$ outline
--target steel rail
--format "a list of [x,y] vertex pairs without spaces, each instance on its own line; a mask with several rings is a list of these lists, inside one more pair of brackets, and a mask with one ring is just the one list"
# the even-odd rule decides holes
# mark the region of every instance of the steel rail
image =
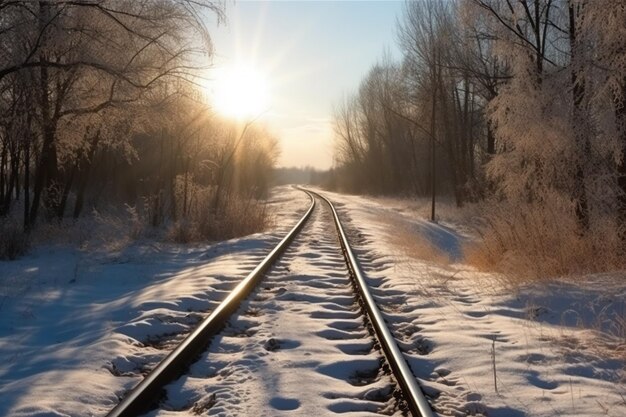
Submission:
[[315,200],[311,194],[307,192],[311,200],[310,206],[305,214],[293,228],[258,266],[244,279],[237,285],[227,297],[213,312],[166,357],[108,413],[106,417],[127,417],[136,416],[149,411],[156,405],[156,401],[161,398],[165,386],[180,376],[189,365],[207,346],[211,337],[222,329],[227,319],[239,306],[241,302],[254,288],[265,273],[285,250],[307,221],[315,206]]
[[384,319],[371,294],[358,262],[350,246],[345,232],[336,210],[331,201],[323,195],[307,189],[303,189],[325,201],[329,206],[333,214],[334,222],[340,238],[340,242],[352,277],[363,301],[368,316],[388,362],[398,383],[401,388],[410,411],[414,417],[434,417],[433,412],[421,389],[404,356],[398,347],[395,339],[387,327]]

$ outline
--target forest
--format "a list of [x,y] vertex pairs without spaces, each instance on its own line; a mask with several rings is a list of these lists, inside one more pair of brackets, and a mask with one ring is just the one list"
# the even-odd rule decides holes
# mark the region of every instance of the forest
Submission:
[[83,217],[98,218],[113,217],[133,218],[139,227],[166,226],[168,238],[178,241],[226,237],[253,231],[263,226],[265,214],[257,208],[257,199],[265,194],[278,150],[276,139],[253,120],[235,121],[218,116],[205,98],[202,87],[213,52],[206,21],[224,19],[224,5],[218,2],[178,0],[100,1],[56,1],[0,0],[0,236],[0,257],[13,258],[22,253],[39,228],[52,225],[62,228]]
[[337,189],[360,193],[417,195],[432,198],[431,219],[436,220],[436,196],[452,196],[456,205],[476,217],[482,240],[468,255],[483,266],[557,274],[623,267],[626,232],[626,26],[626,4],[620,0],[464,0],[460,1],[430,0],[407,2],[395,29],[402,58],[394,60],[386,53],[360,83],[359,89],[336,104],[334,119],[337,168],[332,179]]
[[[477,228],[481,240],[465,252],[479,266],[553,274],[623,268],[626,229],[626,7],[622,0],[423,0],[406,2],[394,30],[401,58],[385,53],[360,82],[358,89],[335,105],[333,120],[335,135],[335,166],[330,174],[320,174],[314,179],[342,192],[415,196],[431,199],[430,218],[437,221],[437,200],[450,198]],[[116,225],[133,235],[158,228],[166,239],[179,242],[230,237],[261,230],[269,219],[261,200],[276,177],[280,183],[284,173],[273,171],[279,154],[278,139],[254,118],[234,119],[220,116],[206,98],[205,83],[214,53],[207,22],[225,20],[224,2],[180,0],[98,1],[52,1],[0,0],[0,247],[0,258],[14,258],[25,252],[30,242],[51,229],[62,230],[94,220]]]

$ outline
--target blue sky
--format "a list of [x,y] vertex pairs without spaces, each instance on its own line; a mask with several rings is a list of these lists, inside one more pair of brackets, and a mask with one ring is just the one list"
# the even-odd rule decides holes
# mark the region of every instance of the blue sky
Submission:
[[215,48],[215,66],[227,65],[233,62],[244,62],[256,68],[264,74],[269,83],[270,107],[262,121],[280,139],[282,151],[279,166],[299,166],[310,165],[320,168],[328,168],[332,162],[332,108],[343,96],[356,90],[362,78],[387,49],[394,56],[399,56],[395,39],[395,22],[403,7],[403,1],[263,1],[238,1],[227,3],[227,22],[218,26],[212,25],[210,29]]

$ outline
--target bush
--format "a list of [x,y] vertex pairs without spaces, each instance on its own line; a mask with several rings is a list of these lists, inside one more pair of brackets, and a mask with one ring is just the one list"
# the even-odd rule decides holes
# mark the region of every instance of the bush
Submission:
[[566,201],[555,200],[550,202],[517,204],[500,202],[486,203],[478,232],[480,236],[479,240],[466,244],[464,252],[467,262],[483,270],[494,270],[502,273],[507,280],[512,281],[540,279],[579,274],[610,271],[626,267],[623,244],[620,239],[618,229],[610,216],[596,216],[589,230],[584,232],[580,228],[576,218],[573,205]]
[[178,243],[207,240],[222,240],[247,235],[265,230],[270,222],[269,214],[264,203],[249,196],[234,194],[222,197],[218,209],[213,208],[213,194],[209,188],[199,188],[194,191],[192,202],[183,217],[170,225],[167,230],[167,239]]
[[224,205],[216,214],[212,223],[208,222],[208,228],[205,232],[206,236],[211,236],[217,239],[227,239],[239,236],[243,236],[262,231],[267,227],[270,221],[269,214],[264,203],[251,198],[243,198],[231,197],[226,201]]
[[0,223],[0,259],[5,260],[14,260],[23,255],[27,252],[29,245],[29,239],[28,234],[24,233],[23,229],[17,220],[8,218],[1,222]]
[[28,235],[23,232],[18,216],[0,219],[0,259],[12,260],[24,255],[31,245],[54,244],[77,246],[82,250],[93,251],[120,251],[137,239],[148,238],[182,243],[223,240],[263,231],[267,228],[271,220],[265,203],[254,198],[235,194],[221,197],[218,210],[213,209],[213,193],[211,187],[194,186],[190,192],[191,196],[188,206],[178,208],[179,217],[178,221],[171,221],[165,216],[166,210],[161,213],[163,225],[152,227],[154,216],[152,201],[147,200],[140,206],[109,207],[100,211],[93,209],[90,214],[77,220],[65,219],[61,221],[41,222],[35,225]]

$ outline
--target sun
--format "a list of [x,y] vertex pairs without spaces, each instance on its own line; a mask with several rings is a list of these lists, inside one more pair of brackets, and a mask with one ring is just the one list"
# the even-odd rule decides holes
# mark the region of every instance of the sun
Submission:
[[268,109],[269,103],[268,83],[266,77],[258,70],[251,66],[243,65],[234,65],[216,70],[214,76],[212,100],[217,111],[229,117],[242,118],[259,116],[263,112]]

